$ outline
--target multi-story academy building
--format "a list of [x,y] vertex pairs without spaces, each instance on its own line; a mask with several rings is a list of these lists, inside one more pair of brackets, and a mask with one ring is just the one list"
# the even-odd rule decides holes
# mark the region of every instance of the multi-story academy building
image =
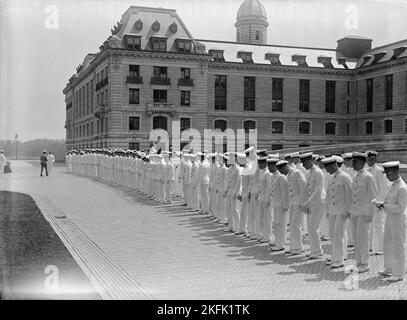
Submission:
[[245,0],[237,11],[236,42],[195,39],[174,10],[131,6],[123,15],[97,53],[87,55],[64,89],[66,104],[66,149],[90,147],[114,147],[136,149],[148,147],[150,130],[158,128],[166,129],[171,136],[173,121],[180,121],[181,130],[192,128],[202,131],[208,129],[258,129],[258,147],[270,149],[349,143],[379,142],[389,155],[407,150],[404,138],[407,132],[407,39],[372,49],[372,40],[364,37],[348,36],[338,40],[336,49],[272,45],[266,44],[268,23],[266,12],[259,0]]

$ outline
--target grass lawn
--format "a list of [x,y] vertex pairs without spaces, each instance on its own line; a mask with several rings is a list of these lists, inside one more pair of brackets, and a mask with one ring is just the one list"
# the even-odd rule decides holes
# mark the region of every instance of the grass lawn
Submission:
[[91,284],[40,211],[31,197],[24,194],[4,191],[0,191],[0,299],[100,299]]

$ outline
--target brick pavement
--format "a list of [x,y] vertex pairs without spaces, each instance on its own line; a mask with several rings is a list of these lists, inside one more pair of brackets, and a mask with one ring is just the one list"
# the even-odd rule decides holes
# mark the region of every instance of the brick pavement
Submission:
[[[178,204],[162,205],[142,197],[136,192],[127,188],[89,178],[75,176],[66,172],[65,168],[56,168],[50,177],[39,177],[38,168],[19,166],[17,162],[13,167],[15,172],[0,182],[0,188],[5,189],[47,195],[60,210],[108,256],[142,286],[153,298],[160,299],[402,299],[407,297],[407,286],[406,281],[389,285],[382,282],[376,274],[382,264],[383,256],[371,256],[371,272],[359,275],[358,289],[347,290],[344,283],[349,276],[343,269],[333,270],[325,266],[324,262],[320,260],[309,261],[302,257],[286,257],[281,253],[271,253],[268,245],[245,240],[223,230],[223,226],[216,224],[204,216],[189,212]],[[350,265],[355,261],[351,259],[346,264]]]

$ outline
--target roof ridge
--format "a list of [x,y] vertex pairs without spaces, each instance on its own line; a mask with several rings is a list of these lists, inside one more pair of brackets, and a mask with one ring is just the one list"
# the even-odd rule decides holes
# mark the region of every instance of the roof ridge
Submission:
[[195,41],[207,42],[224,43],[233,44],[244,45],[248,45],[262,47],[260,46],[275,47],[290,48],[303,49],[318,50],[333,51],[338,52],[338,49],[326,48],[313,47],[299,46],[286,45],[266,44],[255,44],[238,42],[230,41],[217,40],[201,39],[195,39]]

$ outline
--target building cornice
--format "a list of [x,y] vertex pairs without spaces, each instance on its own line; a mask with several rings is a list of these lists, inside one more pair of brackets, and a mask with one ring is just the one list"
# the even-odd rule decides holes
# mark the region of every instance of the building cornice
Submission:
[[274,72],[305,73],[312,74],[349,76],[353,75],[353,69],[328,69],[321,67],[303,67],[283,65],[262,64],[254,63],[253,64],[236,62],[211,62],[207,65],[210,69],[231,70],[257,71],[270,72],[270,71]]
[[407,64],[407,57],[402,57],[404,58],[399,58],[395,60],[385,61],[374,65],[370,65],[363,67],[355,69],[354,68],[355,75],[360,75],[376,71],[378,71],[397,66]]

